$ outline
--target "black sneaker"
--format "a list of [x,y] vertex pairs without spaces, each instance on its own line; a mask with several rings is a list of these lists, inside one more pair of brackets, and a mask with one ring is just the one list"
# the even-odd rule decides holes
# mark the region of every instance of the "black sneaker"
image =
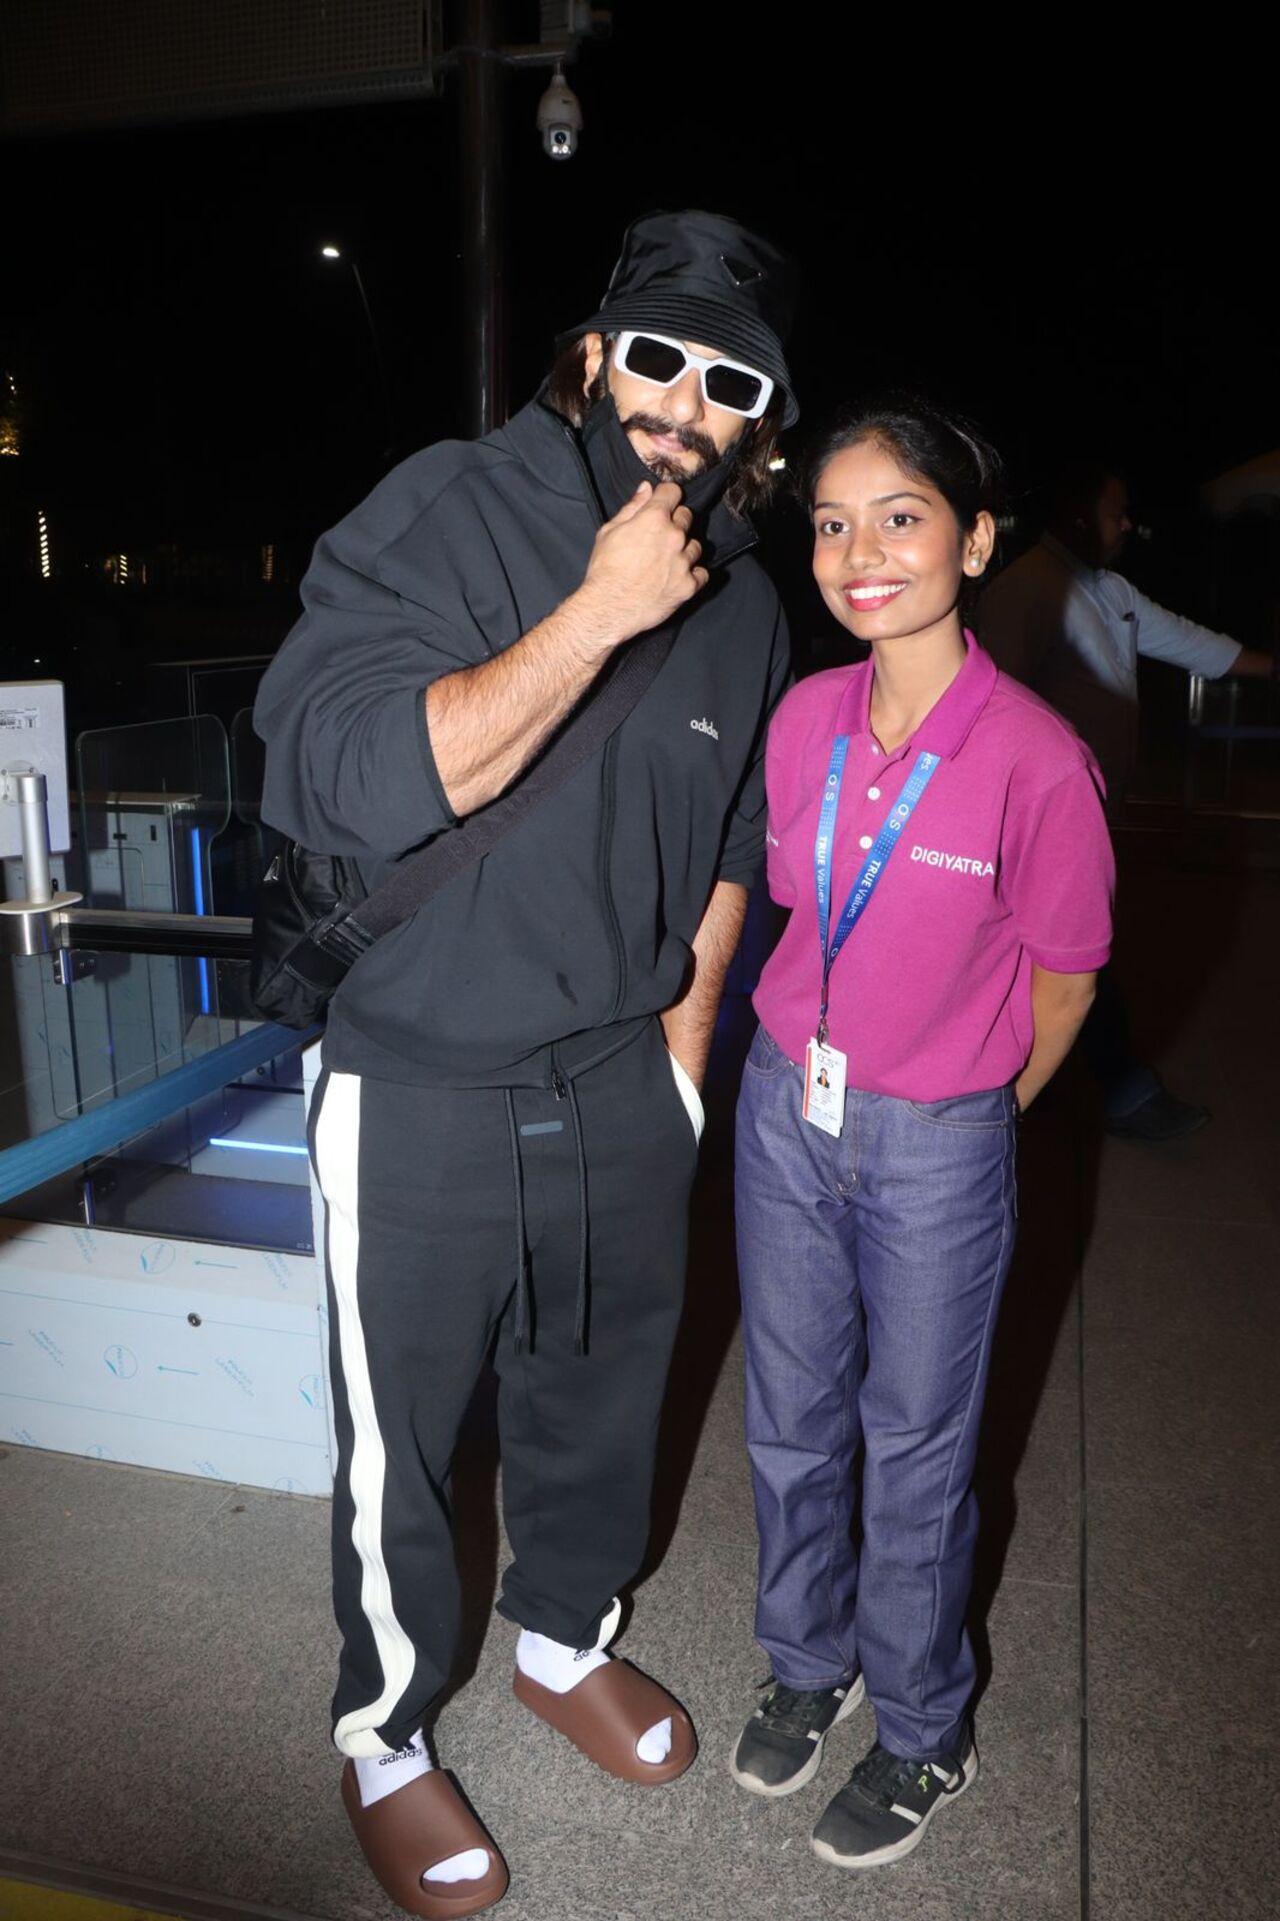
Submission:
[[1104,1120],[1104,1129],[1108,1136],[1162,1142],[1185,1138],[1205,1126],[1211,1119],[1210,1111],[1206,1106],[1185,1102],[1160,1086],[1128,1114]]
[[739,1785],[752,1792],[770,1797],[792,1794],[813,1779],[820,1765],[826,1736],[831,1727],[851,1714],[865,1697],[865,1683],[859,1674],[852,1682],[837,1688],[802,1691],[791,1689],[773,1679],[765,1699],[746,1724],[730,1758],[730,1772]]
[[969,1787],[978,1776],[978,1755],[970,1738],[962,1758],[948,1756],[937,1762],[913,1762],[895,1756],[876,1743],[828,1806],[813,1829],[812,1848],[822,1859],[845,1868],[871,1868],[902,1859],[918,1845],[936,1810]]

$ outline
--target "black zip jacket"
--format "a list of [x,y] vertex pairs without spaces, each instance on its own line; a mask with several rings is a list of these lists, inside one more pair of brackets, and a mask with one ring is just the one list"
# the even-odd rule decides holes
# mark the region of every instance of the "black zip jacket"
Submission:
[[[752,555],[753,529],[718,502],[719,473],[689,487],[711,581],[690,605],[671,655],[631,715],[603,749],[499,844],[357,962],[332,1002],[324,1050],[327,1068],[402,1082],[448,1086],[546,1085],[604,1059],[679,995],[700,920],[717,879],[751,884],[764,848],[764,728],[789,679],[789,646],[778,595]],[[352,856],[372,889],[394,861],[454,822],[425,724],[425,692],[431,681],[495,655],[533,628],[582,583],[596,532],[646,477],[608,399],[595,409],[581,436],[539,397],[503,428],[476,442],[442,442],[407,460],[317,546],[301,591],[305,610],[262,680],[253,720],[267,748],[263,819],[315,851]]]

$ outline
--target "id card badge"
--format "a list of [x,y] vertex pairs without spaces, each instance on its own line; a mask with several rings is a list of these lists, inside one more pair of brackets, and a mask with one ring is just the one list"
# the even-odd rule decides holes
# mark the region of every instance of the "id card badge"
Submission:
[[844,1116],[847,1058],[842,1052],[819,1042],[815,1037],[807,1043],[802,1114],[806,1121],[835,1138],[841,1135]]

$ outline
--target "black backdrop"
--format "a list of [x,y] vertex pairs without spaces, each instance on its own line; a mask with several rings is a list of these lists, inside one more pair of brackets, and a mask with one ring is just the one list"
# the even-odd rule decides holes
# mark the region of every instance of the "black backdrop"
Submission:
[[[1176,516],[1204,476],[1279,441],[1274,313],[1274,165],[1250,130],[1248,48],[1208,44],[1182,49],[1172,28],[1125,30],[1083,14],[926,20],[923,14],[804,8],[756,13],[744,7],[619,0],[612,39],[588,49],[570,73],[587,117],[579,157],[560,166],[543,158],[532,123],[545,75],[518,72],[507,79],[507,256],[513,405],[536,384],[555,330],[599,297],[625,221],[655,205],[703,204],[758,221],[803,258],[806,303],[793,357],[809,423],[842,394],[888,379],[923,381],[983,420],[1011,460],[1016,501],[1060,451],[1102,446],[1133,463],[1150,506]],[[351,275],[318,261],[318,244],[331,237],[357,250],[389,365],[402,452],[457,427],[456,101],[440,101],[12,144],[4,151],[7,290],[0,302],[0,362],[18,368],[26,406],[23,493],[46,504],[66,536],[108,550],[159,542],[306,541],[357,499],[376,475],[381,429],[374,363]],[[506,25],[516,39],[535,32],[536,10],[512,0]]]

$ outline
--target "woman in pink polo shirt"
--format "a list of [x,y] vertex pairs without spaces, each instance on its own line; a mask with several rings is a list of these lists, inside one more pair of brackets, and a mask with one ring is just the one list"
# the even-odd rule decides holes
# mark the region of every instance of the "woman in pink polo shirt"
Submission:
[[[975,1667],[965,1624],[977,1522],[971,1479],[994,1325],[1015,1236],[1015,1122],[1067,1055],[1092,999],[1095,973],[1108,957],[1113,866],[1094,761],[1072,729],[1042,701],[998,671],[962,626],[961,602],[991,558],[997,458],[968,425],[917,402],[864,409],[829,435],[810,466],[815,575],[829,609],[872,656],[801,682],[772,720],[767,752],[769,890],[792,915],[754,996],[761,1023],[746,1064],[737,1124],[737,1230],[747,1358],[747,1426],[760,1539],[757,1639],[773,1661],[773,1687],[738,1739],[730,1766],[741,1786],[771,1796],[790,1794],[816,1774],[827,1730],[869,1696],[879,1737],[816,1823],[812,1845],[841,1867],[879,1866],[912,1851],[938,1807],[971,1784],[978,1770],[969,1714]],[[860,1440],[866,1452],[859,1491],[853,1465]]]

